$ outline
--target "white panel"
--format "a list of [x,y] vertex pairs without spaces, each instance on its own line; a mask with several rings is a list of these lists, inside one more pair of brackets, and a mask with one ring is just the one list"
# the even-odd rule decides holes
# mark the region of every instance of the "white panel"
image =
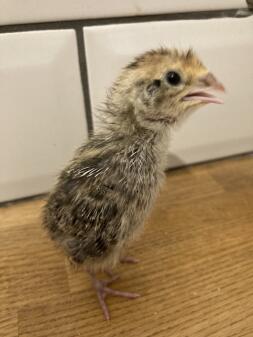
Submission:
[[108,0],[104,1],[98,0],[75,0],[73,1],[65,0],[0,0],[0,25],[7,24],[31,22],[66,20],[85,18],[99,18],[121,16],[128,16],[180,12],[198,11],[209,10],[218,10],[236,8],[247,8],[246,0],[214,0],[210,1],[196,0],[182,0],[178,1],[158,0],[155,1],[151,0]]
[[75,31],[69,30],[67,31],[52,31],[6,34],[0,35],[0,76],[1,80],[0,91],[0,151],[1,155],[0,178],[0,201],[8,200],[40,193],[47,191],[51,185],[55,175],[72,155],[73,151],[83,140],[87,134],[77,54]]
[[237,19],[232,18],[188,21],[152,22],[148,23],[104,26],[89,28],[84,28],[89,74],[92,107],[94,112],[105,97],[105,93],[124,65],[131,61],[133,57],[149,49],[163,46],[184,48],[193,47],[198,53],[203,61],[226,86],[227,92],[224,106],[210,105],[196,112],[172,137],[170,149],[173,154],[170,158],[170,166],[176,166],[220,157],[253,150],[253,110],[252,106],[253,88],[253,68],[252,64],[253,56],[253,17]]

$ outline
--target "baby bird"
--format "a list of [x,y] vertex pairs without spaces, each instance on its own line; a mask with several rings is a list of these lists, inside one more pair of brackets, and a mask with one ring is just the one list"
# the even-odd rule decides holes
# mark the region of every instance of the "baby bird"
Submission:
[[171,128],[186,117],[189,113],[208,103],[222,103],[222,101],[211,94],[208,89],[224,91],[224,87],[205,67],[192,50],[184,51],[163,48],[149,51],[139,56],[131,63],[124,68],[108,94],[103,115],[103,128],[78,149],[73,159],[61,173],[54,189],[49,196],[43,212],[43,223],[52,239],[56,241],[76,264],[83,264],[90,275],[105,317],[110,318],[109,311],[105,301],[106,294],[134,298],[139,296],[138,294],[119,291],[107,287],[114,278],[109,281],[96,279],[96,272],[105,272],[110,275],[117,263],[124,260],[123,256],[126,248],[143,226],[144,221],[153,203],[164,177],[165,162]]

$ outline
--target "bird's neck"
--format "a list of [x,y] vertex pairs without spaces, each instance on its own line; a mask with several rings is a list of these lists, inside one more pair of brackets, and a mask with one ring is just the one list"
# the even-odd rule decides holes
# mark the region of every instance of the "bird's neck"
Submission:
[[163,138],[163,135],[168,133],[169,126],[162,123],[158,121],[146,120],[141,117],[141,114],[136,113],[135,107],[124,107],[124,105],[114,104],[107,102],[106,109],[102,111],[102,115],[99,119],[101,120],[99,129],[112,133],[120,133],[129,137],[136,135],[145,136],[144,138],[149,137],[153,139],[158,139]]
[[157,158],[157,161],[163,166],[166,159],[166,155],[168,150],[169,139],[170,135],[170,127],[163,124],[142,121],[142,120],[139,121],[135,116],[133,111],[123,111],[118,110],[117,112],[113,111],[105,111],[103,118],[103,126],[100,131],[107,134],[112,137],[115,135],[119,135],[123,137],[128,145],[138,142],[141,148],[145,149],[145,151],[149,150],[153,152]]

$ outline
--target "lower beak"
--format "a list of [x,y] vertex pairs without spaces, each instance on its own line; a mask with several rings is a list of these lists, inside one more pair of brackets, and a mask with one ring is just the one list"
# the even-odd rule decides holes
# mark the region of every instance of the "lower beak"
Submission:
[[213,95],[206,91],[202,90],[195,90],[197,91],[192,91],[185,96],[183,97],[183,101],[199,101],[205,103],[210,103],[223,104],[224,102],[223,100]]
[[[197,101],[205,103],[213,103],[220,104],[224,103],[223,100],[210,93],[210,90],[225,92],[225,89],[223,85],[215,78],[213,74],[209,73],[203,77],[200,78],[198,82],[199,86],[194,90],[191,91],[186,95],[183,98],[184,101]],[[205,87],[203,90],[203,86]]]

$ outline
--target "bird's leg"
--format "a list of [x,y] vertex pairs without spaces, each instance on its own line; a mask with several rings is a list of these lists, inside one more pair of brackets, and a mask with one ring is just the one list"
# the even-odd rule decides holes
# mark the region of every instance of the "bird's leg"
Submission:
[[140,260],[130,256],[123,256],[125,257],[121,257],[120,260],[121,263],[128,263],[137,264],[139,261]]
[[103,281],[107,283],[107,285],[112,283],[118,279],[119,279],[119,276],[114,274],[110,269],[107,269],[103,272],[106,272],[104,273],[110,277],[110,279],[106,281]]
[[105,319],[108,320],[110,319],[110,315],[108,307],[105,301],[106,296],[109,295],[123,297],[127,298],[132,299],[139,297],[140,295],[136,293],[125,292],[112,289],[108,287],[109,284],[115,280],[115,278],[113,278],[107,281],[108,280],[98,280],[96,277],[94,272],[88,271],[91,277],[93,286],[95,288],[99,302],[103,312]]

